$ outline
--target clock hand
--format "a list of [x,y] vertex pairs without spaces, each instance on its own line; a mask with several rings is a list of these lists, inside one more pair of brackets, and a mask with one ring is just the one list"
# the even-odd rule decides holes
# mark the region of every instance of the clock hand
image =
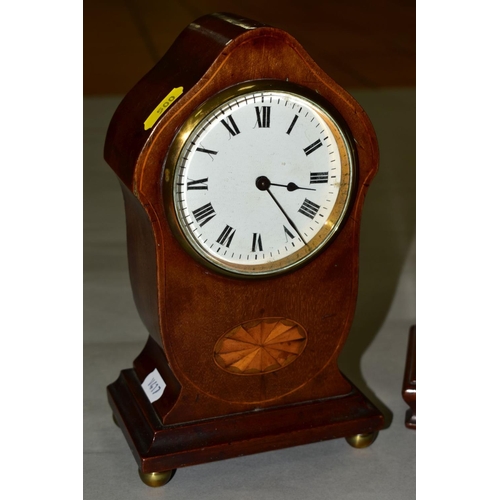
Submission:
[[295,184],[296,183],[291,182],[286,185],[273,183],[270,183],[271,186],[286,187],[287,189],[287,191],[292,192],[298,189],[315,191],[317,189],[310,188],[300,187]]
[[301,240],[307,245],[306,241],[301,234],[292,220],[287,214],[281,205],[269,189],[272,184],[271,183],[268,178],[264,176],[261,176],[256,179],[256,185],[259,190],[263,191],[267,191],[283,214],[289,223],[295,231]]

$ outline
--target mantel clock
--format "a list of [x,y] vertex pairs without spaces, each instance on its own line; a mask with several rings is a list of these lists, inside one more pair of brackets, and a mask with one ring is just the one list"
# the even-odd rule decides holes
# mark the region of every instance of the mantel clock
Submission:
[[135,303],[149,336],[142,352],[107,390],[114,418],[121,428],[139,465],[140,477],[149,485],[165,484],[180,467],[344,436],[352,446],[368,446],[384,423],[381,413],[338,369],[337,359],[352,324],[357,294],[360,217],[364,196],[378,166],[378,147],[371,123],[358,103],[319,68],[294,38],[281,30],[228,14],[207,15],[188,25],[157,65],[127,94],[113,116],[106,139],[105,158],[120,179],[125,202],[129,269]]

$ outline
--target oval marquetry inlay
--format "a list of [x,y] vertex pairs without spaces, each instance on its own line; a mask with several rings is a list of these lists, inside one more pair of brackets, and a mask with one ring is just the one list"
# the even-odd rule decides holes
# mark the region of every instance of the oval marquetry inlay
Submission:
[[294,361],[303,352],[306,342],[306,332],[300,325],[291,320],[283,318],[266,318],[247,322],[237,326],[221,337],[217,343],[214,351],[215,361],[219,367],[232,373],[246,375],[267,373],[278,370]]

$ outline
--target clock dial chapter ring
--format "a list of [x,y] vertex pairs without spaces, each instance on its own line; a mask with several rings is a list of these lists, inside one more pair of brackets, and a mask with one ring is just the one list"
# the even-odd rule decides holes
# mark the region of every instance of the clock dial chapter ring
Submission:
[[354,184],[356,164],[354,150],[348,129],[329,107],[307,89],[285,82],[264,80],[242,84],[225,90],[210,99],[197,109],[179,130],[165,162],[164,201],[170,224],[180,242],[190,255],[210,268],[227,275],[246,277],[263,277],[283,273],[303,264],[323,249],[336,233],[347,213]]

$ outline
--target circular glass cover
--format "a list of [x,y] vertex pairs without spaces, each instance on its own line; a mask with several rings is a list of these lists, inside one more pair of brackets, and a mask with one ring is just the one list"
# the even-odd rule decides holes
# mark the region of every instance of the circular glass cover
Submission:
[[354,161],[348,138],[335,119],[319,105],[297,91],[264,88],[260,90],[258,84],[247,84],[215,96],[194,113],[182,128],[167,162],[165,179],[172,194],[174,221],[180,236],[193,256],[221,271],[249,276],[265,276],[285,271],[303,263],[318,252],[333,236],[346,213],[354,178]]

